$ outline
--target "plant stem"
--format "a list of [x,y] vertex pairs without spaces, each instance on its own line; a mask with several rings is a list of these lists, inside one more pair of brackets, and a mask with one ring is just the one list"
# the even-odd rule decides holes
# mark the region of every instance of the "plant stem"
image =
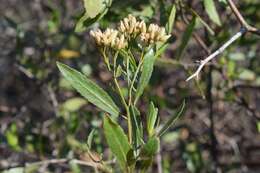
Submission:
[[104,59],[104,61],[109,71],[111,71],[110,62],[109,64],[109,59],[106,55],[106,47],[103,48],[105,49],[101,49],[101,52]]
[[118,55],[119,52],[117,51],[114,56],[113,61],[114,59],[113,66],[113,78],[114,78],[113,80],[116,87],[118,93],[125,108],[127,114],[128,130],[128,136],[129,142],[131,145],[132,141],[132,125],[130,115],[129,107],[126,102],[121,89],[119,84],[117,80],[116,73],[116,63]]
[[127,78],[128,88],[130,84],[130,76],[129,72],[130,74],[129,69],[129,58],[131,57],[127,57],[126,67],[127,69],[126,68],[127,74]]
[[137,76],[141,68],[143,61],[143,54],[145,53],[142,52],[139,64],[138,65],[133,78],[131,82],[131,85],[129,91],[129,100],[128,104],[129,106],[132,102],[132,92],[134,85],[135,82],[137,78]]

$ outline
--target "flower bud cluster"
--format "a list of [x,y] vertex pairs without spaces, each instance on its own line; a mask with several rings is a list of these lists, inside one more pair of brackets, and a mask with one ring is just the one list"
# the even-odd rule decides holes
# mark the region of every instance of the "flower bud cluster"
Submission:
[[137,21],[137,19],[133,16],[130,13],[130,15],[122,20],[121,20],[119,25],[118,30],[128,36],[131,36],[139,34],[146,31],[146,25],[144,21]]
[[150,24],[146,32],[142,32],[140,35],[141,41],[142,41],[148,44],[152,44],[158,42],[163,42],[167,41],[167,40],[170,36],[171,35],[167,35],[164,27],[159,27],[158,25],[154,24]]
[[146,23],[142,20],[143,21],[139,21],[133,16],[131,15],[127,15],[129,16],[120,21],[118,28],[118,30],[108,28],[103,32],[99,29],[95,31],[90,31],[91,36],[95,39],[96,43],[100,46],[106,46],[111,47],[117,49],[123,49],[128,46],[128,43],[129,39],[134,39],[139,36],[139,40],[140,40],[146,44],[153,44],[157,42],[165,42],[170,36],[171,35],[167,35],[164,27],[161,27],[156,24],[150,24],[148,28],[147,29]]
[[90,35],[95,39],[96,43],[100,46],[106,46],[111,47],[117,49],[122,49],[126,47],[128,43],[127,42],[124,35],[119,35],[119,32],[116,30],[108,28],[103,32],[100,30],[99,29],[95,31],[90,31]]

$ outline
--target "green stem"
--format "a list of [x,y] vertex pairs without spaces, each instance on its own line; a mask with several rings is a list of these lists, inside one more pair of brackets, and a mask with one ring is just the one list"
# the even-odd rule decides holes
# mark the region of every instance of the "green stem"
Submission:
[[106,55],[106,47],[103,48],[105,49],[101,49],[101,52],[104,59],[104,61],[109,71],[111,71],[110,62],[109,64],[109,59]]
[[117,51],[114,56],[113,61],[114,59],[113,67],[114,65],[113,69],[114,73],[113,74],[114,79],[114,83],[118,92],[119,95],[124,106],[127,114],[128,128],[128,137],[130,145],[132,142],[132,126],[130,114],[129,108],[126,102],[121,89],[116,76],[116,63],[118,55],[119,52]]
[[128,104],[129,106],[132,102],[132,92],[134,85],[135,82],[137,78],[137,76],[141,68],[143,61],[143,54],[145,53],[142,52],[139,64],[138,65],[136,70],[132,81],[131,84],[129,91],[129,100]]
[[129,58],[131,57],[127,57],[126,68],[127,68],[126,72],[127,70],[127,76],[128,88],[130,85],[130,76],[129,72],[130,74],[129,69]]

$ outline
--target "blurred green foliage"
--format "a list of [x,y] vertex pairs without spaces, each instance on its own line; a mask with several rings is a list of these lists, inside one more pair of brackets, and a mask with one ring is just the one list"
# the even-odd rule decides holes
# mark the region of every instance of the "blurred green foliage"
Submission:
[[[146,21],[154,22],[167,27],[167,31],[173,34],[166,52],[156,61],[153,76],[142,100],[141,116],[144,119],[149,106],[145,104],[150,99],[160,110],[158,120],[165,123],[174,112],[183,99],[187,98],[187,109],[185,114],[169,132],[162,137],[161,147],[162,165],[163,172],[201,172],[210,170],[206,164],[211,164],[209,131],[208,104],[207,99],[202,99],[207,93],[209,67],[203,71],[200,81],[187,83],[183,81],[194,71],[197,66],[196,60],[202,60],[207,54],[195,39],[194,32],[203,40],[210,51],[216,49],[238,31],[240,27],[224,0],[214,1],[189,1],[135,0],[123,1],[115,0],[104,7],[100,5],[100,0],[92,4],[98,8],[88,14],[84,14],[84,1],[16,1],[2,1],[0,28],[2,32],[1,40],[0,78],[1,82],[0,117],[1,124],[0,139],[1,150],[0,163],[0,171],[11,173],[24,172],[24,163],[57,158],[76,158],[85,161],[89,161],[89,153],[99,158],[104,158],[113,162],[111,155],[106,149],[107,145],[102,135],[102,113],[78,95],[74,89],[60,76],[55,62],[58,60],[68,64],[99,82],[102,87],[107,89],[111,78],[105,71],[94,43],[89,37],[88,31],[94,28],[112,26],[118,21],[130,13]],[[226,146],[230,148],[229,152],[235,152],[225,138],[235,140],[243,152],[239,157],[250,162],[252,156],[247,154],[248,144],[254,148],[255,141],[259,135],[259,90],[260,84],[259,37],[251,34],[246,34],[229,48],[213,62],[212,81],[211,91],[214,104],[214,114],[219,150],[224,149],[220,157],[221,170],[239,171],[244,165],[250,170],[260,168],[252,168],[250,164],[232,161],[239,156],[225,152]],[[242,14],[250,24],[260,28],[260,5],[259,0],[235,1]],[[59,164],[47,165],[45,172],[93,172],[92,168],[80,165],[70,160],[67,165]],[[155,160],[151,171],[156,173],[158,164]],[[171,23],[168,19],[175,17],[175,22]],[[31,172],[36,172],[41,168],[37,167]],[[91,133],[94,128],[95,132]]]

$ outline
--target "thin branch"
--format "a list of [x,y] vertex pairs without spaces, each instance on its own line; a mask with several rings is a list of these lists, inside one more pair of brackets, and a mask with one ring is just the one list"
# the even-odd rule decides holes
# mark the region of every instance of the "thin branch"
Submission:
[[[62,164],[66,163],[73,162],[76,164],[80,165],[87,166],[102,170],[104,172],[111,173],[111,170],[104,165],[103,165],[99,163],[92,162],[86,161],[76,159],[72,159],[62,158],[60,159],[52,159],[40,161],[33,162],[29,163],[25,163],[24,169],[27,169],[28,167],[35,166],[40,165],[38,166],[44,165],[49,166],[47,165],[54,164]],[[19,167],[21,166],[17,165],[14,167],[10,167],[2,169],[3,171],[9,169]]]
[[157,168],[157,173],[163,173],[162,168],[162,161],[161,150],[159,147],[159,151],[156,156]]
[[217,50],[209,56],[203,60],[202,60],[200,65],[196,72],[186,79],[187,82],[195,77],[197,77],[198,80],[198,77],[200,72],[206,64],[214,58],[221,53],[229,46],[235,41],[239,38],[244,34],[248,32],[258,35],[260,35],[260,30],[248,24],[235,5],[232,0],[227,0],[229,6],[236,17],[236,18],[241,25],[241,27],[240,31],[233,36],[223,45]]
[[255,34],[260,35],[260,30],[255,27],[252,26],[248,24],[242,15],[239,11],[238,9],[232,0],[227,0],[229,6],[234,14],[235,14],[236,18],[241,25],[241,27],[245,27],[249,33],[250,32],[251,32]]
[[203,60],[201,62],[199,67],[195,73],[190,76],[190,77],[185,80],[188,81],[195,77],[197,77],[197,80],[200,72],[206,64],[218,55],[220,54],[235,41],[243,35],[247,30],[244,28],[240,28],[242,29],[233,36],[224,44],[218,49],[213,53]]

